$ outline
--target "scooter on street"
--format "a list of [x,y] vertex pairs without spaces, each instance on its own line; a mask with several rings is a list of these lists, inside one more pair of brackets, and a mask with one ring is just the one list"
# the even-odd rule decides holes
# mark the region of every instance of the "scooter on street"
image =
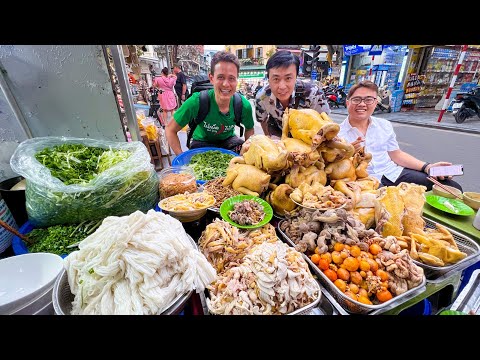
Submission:
[[391,106],[391,99],[390,101],[391,95],[391,91],[386,87],[388,86],[384,86],[379,88],[377,96],[377,104],[375,109],[374,112],[379,110],[383,112],[383,111],[387,111],[389,113],[392,111]]
[[343,89],[343,86],[334,87],[330,86],[323,88],[328,103],[330,108],[339,108],[342,104],[346,109],[346,98],[347,96]]
[[472,117],[476,115],[480,118],[480,88],[477,87],[467,92],[461,92],[456,95],[454,102],[452,106],[452,113],[457,123],[462,123],[468,118]]

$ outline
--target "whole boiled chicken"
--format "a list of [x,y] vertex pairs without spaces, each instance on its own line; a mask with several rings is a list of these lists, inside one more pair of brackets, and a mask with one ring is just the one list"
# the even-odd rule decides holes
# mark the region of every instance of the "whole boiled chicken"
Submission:
[[288,152],[282,142],[276,143],[270,138],[264,135],[254,135],[249,138],[250,145],[247,150],[243,155],[246,164],[253,165],[260,169],[269,173],[279,171],[285,169],[287,166],[287,158]]
[[314,148],[318,147],[323,141],[332,139],[337,135],[340,130],[340,126],[334,122],[332,120],[325,112],[319,113],[312,109],[286,109],[283,116],[283,124],[282,139],[290,133],[293,138],[301,140]]
[[227,186],[231,184],[234,190],[238,191],[244,194],[258,196],[268,188],[271,176],[253,165],[245,164],[243,157],[235,157],[230,160],[229,166],[226,171],[226,176],[222,184],[223,186]]

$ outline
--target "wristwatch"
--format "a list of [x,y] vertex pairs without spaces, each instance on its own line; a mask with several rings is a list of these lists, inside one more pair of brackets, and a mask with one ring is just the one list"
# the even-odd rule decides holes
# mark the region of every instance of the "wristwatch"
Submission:
[[429,162],[425,162],[421,169],[421,172],[427,172],[425,171],[429,164],[430,166],[430,163]]

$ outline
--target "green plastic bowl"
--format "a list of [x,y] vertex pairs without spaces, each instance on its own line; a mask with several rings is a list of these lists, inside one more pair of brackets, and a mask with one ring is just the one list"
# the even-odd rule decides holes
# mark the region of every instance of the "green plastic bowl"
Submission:
[[[264,200],[258,197],[250,195],[238,195],[225,200],[220,207],[220,215],[225,221],[238,228],[245,229],[253,229],[261,227],[269,223],[273,216],[273,210],[271,206]],[[265,215],[263,220],[256,224],[252,225],[241,225],[236,223],[229,217],[228,213],[234,209],[234,205],[239,202],[245,201],[246,200],[252,200],[260,204],[263,208]]]

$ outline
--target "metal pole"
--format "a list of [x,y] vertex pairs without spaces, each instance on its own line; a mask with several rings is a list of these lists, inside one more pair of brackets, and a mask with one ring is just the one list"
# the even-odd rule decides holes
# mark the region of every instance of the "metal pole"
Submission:
[[167,67],[170,72],[171,67],[170,62],[170,57],[168,45],[165,45],[166,51],[166,53]]
[[14,115],[24,132],[27,138],[33,138],[31,131],[15,98],[8,85],[5,75],[7,72],[3,67],[3,66],[0,62],[0,87]]
[[126,65],[122,50],[121,45],[109,45],[111,50],[119,85],[124,107],[125,113],[127,120],[128,127],[133,141],[141,141],[141,137],[139,132],[138,125],[136,118],[136,114],[133,105],[133,99],[130,88],[128,77],[126,70]]
[[461,66],[463,62],[466,52],[468,48],[468,45],[462,45],[462,46],[458,62],[455,69],[453,76],[451,80],[449,88],[447,92],[445,100],[438,118],[437,122],[440,122],[446,110],[449,99],[450,96],[459,72]]

